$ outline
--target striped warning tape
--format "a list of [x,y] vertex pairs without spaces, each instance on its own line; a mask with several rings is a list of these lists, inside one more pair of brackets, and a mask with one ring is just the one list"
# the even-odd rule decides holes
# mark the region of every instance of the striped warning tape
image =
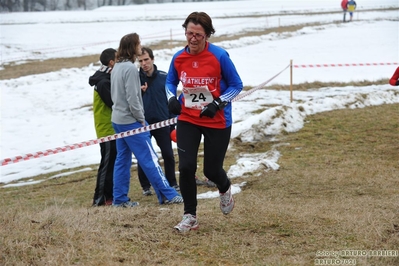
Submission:
[[399,63],[398,62],[395,62],[391,63],[354,63],[336,64],[318,64],[300,65],[293,65],[294,68],[311,68],[330,67],[341,67],[360,66],[372,66],[391,65],[399,65]]
[[[49,47],[37,49],[28,50],[24,50],[24,55],[16,57],[3,59],[4,58],[0,58],[0,62],[3,64],[6,63],[22,61],[42,59],[42,54],[53,53],[58,53],[67,51],[78,50],[86,50],[86,48],[107,44],[118,43],[118,40],[110,40],[108,41],[98,42],[82,44],[70,45],[62,47]],[[159,34],[148,35],[148,37],[144,36],[140,36],[142,40],[146,39],[159,38],[166,38],[170,36],[170,34],[166,34],[160,35]]]
[[54,149],[50,149],[34,153],[26,154],[22,156],[17,156],[10,158],[2,159],[0,162],[2,167],[3,166],[19,162],[28,160],[42,157],[55,154],[89,146],[96,144],[105,142],[134,135],[171,125],[176,124],[178,118],[173,118],[171,119],[152,124],[147,126],[116,134],[108,136],[93,140],[86,141],[62,147],[58,147]]
[[285,68],[275,75],[268,80],[260,84],[254,88],[253,88],[250,90],[240,94],[235,97],[232,101],[237,101],[256,91],[262,88],[268,83],[279,75],[289,67],[290,67],[290,64],[285,67]]

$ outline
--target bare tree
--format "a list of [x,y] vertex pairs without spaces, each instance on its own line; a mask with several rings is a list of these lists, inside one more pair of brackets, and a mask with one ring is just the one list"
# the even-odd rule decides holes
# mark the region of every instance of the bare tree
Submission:
[[66,0],[64,7],[65,10],[70,10],[71,8],[71,0]]
[[0,0],[0,12],[18,12],[22,11],[26,12],[35,11],[42,11],[65,10],[70,10],[83,9],[85,10],[109,5],[107,6],[119,5],[117,6],[140,4],[164,3],[191,2],[198,2],[217,1],[221,0]]
[[53,11],[57,10],[58,8],[58,6],[60,2],[60,0],[48,0],[47,7],[48,5],[48,10]]
[[83,7],[85,11],[86,9],[86,0],[76,0],[79,2],[77,3],[79,8],[82,7]]
[[0,9],[6,11],[10,12],[17,11],[21,8],[21,4],[19,0],[0,0]]

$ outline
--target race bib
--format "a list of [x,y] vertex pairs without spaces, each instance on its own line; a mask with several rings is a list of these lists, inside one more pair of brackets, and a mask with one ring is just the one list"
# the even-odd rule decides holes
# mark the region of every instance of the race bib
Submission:
[[212,95],[209,91],[207,86],[202,86],[200,87],[183,87],[182,91],[184,95],[185,101],[185,106],[186,108],[197,109],[201,110],[202,108],[213,101],[214,99]]

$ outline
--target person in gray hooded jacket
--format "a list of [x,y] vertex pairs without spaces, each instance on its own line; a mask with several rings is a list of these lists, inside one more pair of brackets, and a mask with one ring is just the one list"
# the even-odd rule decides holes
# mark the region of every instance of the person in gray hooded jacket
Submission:
[[[116,133],[120,133],[133,130],[148,125],[145,120],[140,80],[138,70],[134,63],[141,52],[141,48],[139,36],[136,32],[122,36],[116,57],[116,62],[111,73],[111,97],[113,102],[111,122]],[[130,169],[132,161],[132,152],[148,178],[156,193],[160,204],[167,203],[182,203],[184,199],[169,184],[159,164],[157,156],[153,148],[149,132],[145,132],[116,139],[117,153],[117,157],[115,162],[114,173],[113,206],[118,207],[135,207],[139,203],[131,201],[128,195],[130,184]]]

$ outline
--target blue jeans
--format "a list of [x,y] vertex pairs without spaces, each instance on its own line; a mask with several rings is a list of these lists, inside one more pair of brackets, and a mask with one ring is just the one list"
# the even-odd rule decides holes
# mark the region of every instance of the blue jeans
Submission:
[[[171,142],[170,133],[170,127],[164,127],[159,129],[151,130],[150,133],[155,139],[157,144],[161,151],[162,157],[164,161],[164,172],[167,179],[170,185],[173,186],[177,185],[175,166],[175,161],[174,154]],[[138,175],[141,186],[144,190],[150,188],[150,183],[140,165],[138,165]]]
[[[128,195],[130,184],[130,170],[132,162],[132,152],[149,180],[155,191],[160,205],[164,201],[163,196],[168,200],[172,200],[178,194],[175,189],[170,186],[158,162],[158,158],[152,146],[149,132],[143,132],[143,133],[116,139],[117,153],[114,169],[114,173],[113,204],[120,204],[129,200]],[[142,127],[142,123],[137,122],[124,125],[112,123],[114,129],[116,133],[124,132]]]

